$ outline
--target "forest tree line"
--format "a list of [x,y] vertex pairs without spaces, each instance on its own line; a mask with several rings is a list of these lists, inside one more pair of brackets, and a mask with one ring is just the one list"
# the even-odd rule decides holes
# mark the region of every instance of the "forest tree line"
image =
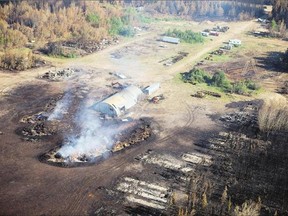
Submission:
[[284,21],[287,27],[288,27],[288,1],[286,0],[274,0],[273,3],[273,5],[272,16],[275,21],[279,23],[279,22]]
[[[91,40],[98,41],[111,35],[124,34],[130,35],[132,24],[137,24],[138,8],[144,7],[143,10],[149,14],[166,14],[175,15],[190,19],[207,17],[218,19],[243,20],[260,16],[263,12],[263,8],[261,5],[267,0],[261,0],[221,1],[189,1],[185,0],[169,1],[145,0],[116,0],[85,1],[61,0],[63,1],[52,0],[26,1],[9,0],[0,2],[0,50],[23,47],[27,43],[32,41],[36,44],[42,44],[55,41],[64,40]],[[282,10],[282,3],[275,8],[276,20],[281,19],[285,14],[277,13]],[[275,0],[281,2],[286,0]]]
[[90,40],[99,41],[107,36],[117,34],[123,29],[130,25],[129,16],[121,6],[104,3],[89,1],[76,1],[74,2],[62,0],[64,1],[24,1],[13,3],[3,4],[0,9],[0,48],[1,50],[13,48],[19,48],[25,46],[28,42],[32,42],[36,44],[42,44],[53,41],[66,40]]
[[264,1],[260,0],[240,1],[189,1],[185,0],[169,1],[148,1],[150,0],[142,1],[135,1],[131,0],[131,4],[139,6],[143,5],[147,11],[153,14],[154,13],[168,14],[180,16],[187,18],[199,19],[200,18],[208,18],[236,20],[246,20],[254,17],[258,17],[263,15],[263,5]]

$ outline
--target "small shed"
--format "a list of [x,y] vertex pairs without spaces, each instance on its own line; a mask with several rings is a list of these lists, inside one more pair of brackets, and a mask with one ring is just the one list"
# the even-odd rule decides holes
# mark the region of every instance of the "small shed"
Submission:
[[201,35],[207,37],[209,36],[209,32],[203,32],[205,31],[201,32]]
[[180,43],[180,39],[178,38],[171,37],[165,36],[163,38],[162,36],[162,41],[165,42],[169,43],[178,44]]
[[229,42],[229,44],[231,44],[235,46],[240,46],[242,42],[240,41],[242,40],[236,39],[230,39]]
[[134,86],[129,86],[121,91],[116,93],[109,97],[99,102],[92,106],[95,110],[102,113],[112,117],[119,116],[124,112],[134,106],[137,102],[142,93],[142,92],[138,87]]
[[219,33],[216,31],[211,31],[210,30],[209,35],[215,36],[219,36]]
[[160,88],[160,83],[155,83],[145,88],[143,92],[148,95],[151,95],[152,94]]

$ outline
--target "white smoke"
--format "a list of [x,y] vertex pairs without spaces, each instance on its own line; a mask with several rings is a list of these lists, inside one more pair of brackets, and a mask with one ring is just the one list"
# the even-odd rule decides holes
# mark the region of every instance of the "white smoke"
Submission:
[[113,146],[113,137],[117,130],[102,126],[102,125],[98,115],[96,115],[95,111],[88,108],[82,107],[78,113],[78,117],[75,119],[76,121],[77,128],[79,128],[79,133],[75,133],[78,135],[72,135],[67,138],[67,140],[58,152],[63,158],[74,158],[74,160],[79,157],[84,156],[84,155],[90,158],[94,158],[98,156],[103,155],[111,150]]
[[55,107],[53,111],[48,118],[48,121],[57,120],[58,120],[62,119],[65,114],[68,113],[68,110],[71,103],[71,94],[72,93],[68,92],[66,93],[65,93],[62,99],[57,102]]

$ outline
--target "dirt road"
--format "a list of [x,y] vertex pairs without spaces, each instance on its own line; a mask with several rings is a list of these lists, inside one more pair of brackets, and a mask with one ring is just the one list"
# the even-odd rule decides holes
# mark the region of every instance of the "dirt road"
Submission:
[[198,61],[206,54],[220,47],[225,42],[229,41],[229,39],[233,39],[235,38],[242,39],[242,35],[249,30],[253,29],[257,24],[253,21],[249,21],[247,22],[239,22],[239,25],[233,27],[226,33],[220,34],[220,36],[216,37],[214,37],[212,42],[207,46],[203,46],[203,49],[199,52],[190,56],[172,67],[170,69],[168,73],[170,74],[174,74],[178,72],[185,71],[186,71],[192,68],[194,64]]

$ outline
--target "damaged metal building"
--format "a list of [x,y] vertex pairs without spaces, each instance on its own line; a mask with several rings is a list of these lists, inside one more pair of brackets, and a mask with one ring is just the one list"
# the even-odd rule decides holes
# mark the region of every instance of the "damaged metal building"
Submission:
[[116,93],[92,106],[97,111],[102,113],[113,117],[118,116],[119,116],[124,112],[134,106],[137,102],[139,98],[142,94],[142,92],[138,87],[134,86],[129,86],[121,91]]

